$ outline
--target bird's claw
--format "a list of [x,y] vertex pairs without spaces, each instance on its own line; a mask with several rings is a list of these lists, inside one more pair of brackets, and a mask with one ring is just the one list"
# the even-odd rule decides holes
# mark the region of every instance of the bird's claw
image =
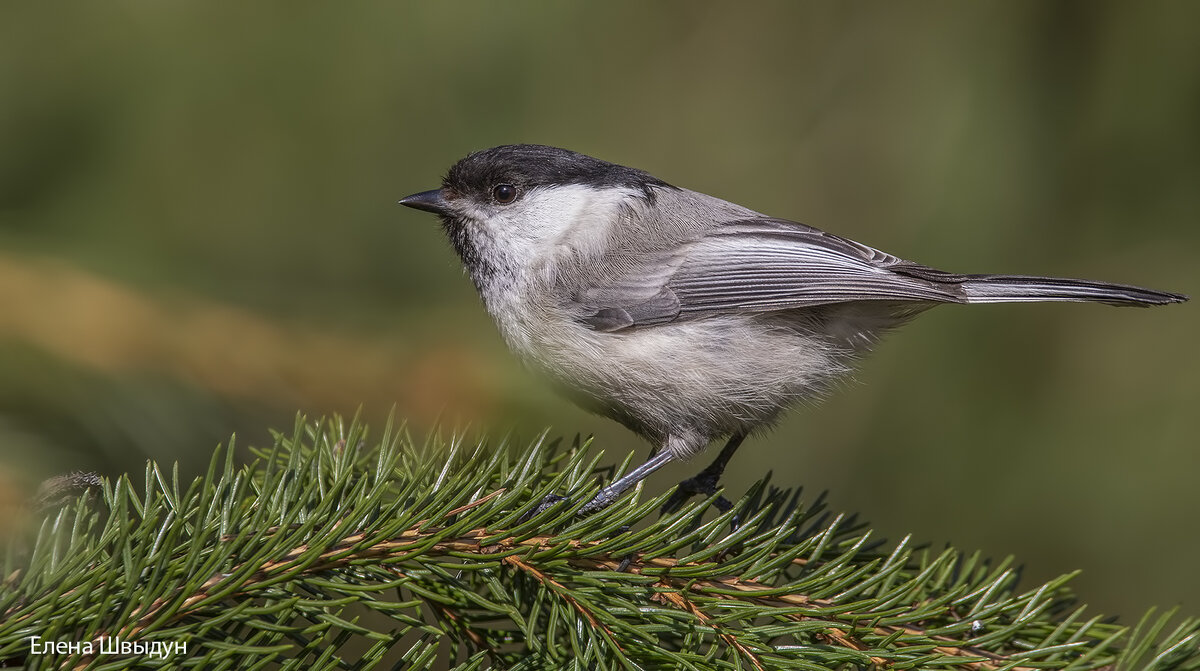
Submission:
[[[660,510],[660,514],[669,514],[677,511],[692,497],[698,495],[710,496],[716,493],[720,475],[706,470],[693,477],[678,483],[675,491],[663,505]],[[731,502],[723,496],[718,496],[713,503],[723,514],[733,507]]]
[[567,497],[551,494],[544,497],[537,505],[526,512],[518,519],[518,523],[523,523],[530,520],[549,509],[563,502],[568,501]]
[[[663,505],[660,510],[660,514],[664,515],[676,512],[692,497],[696,495],[711,496],[717,492],[720,473],[706,469],[692,478],[680,482],[673,493]],[[734,508],[732,502],[722,495],[718,495],[713,501],[713,505],[723,514]],[[730,519],[731,531],[736,531],[740,526],[740,517],[736,514]]]

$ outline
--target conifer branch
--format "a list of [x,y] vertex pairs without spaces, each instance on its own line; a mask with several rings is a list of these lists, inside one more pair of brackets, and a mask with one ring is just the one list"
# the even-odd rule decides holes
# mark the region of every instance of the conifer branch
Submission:
[[[709,502],[696,502],[671,515],[655,517],[668,492],[649,501],[629,496],[598,514],[579,519],[575,511],[597,488],[596,455],[581,445],[564,451],[542,440],[520,450],[430,439],[421,445],[389,425],[373,448],[362,425],[335,421],[304,424],[246,466],[235,466],[233,449],[218,450],[205,476],[189,482],[149,464],[141,488],[124,478],[104,484],[100,502],[86,495],[51,513],[34,539],[8,543],[0,588],[0,666],[42,668],[253,668],[272,663],[284,668],[560,668],[1033,669],[1200,669],[1200,620],[1148,615],[1132,628],[1086,616],[1067,588],[1070,574],[1021,592],[1008,559],[997,564],[951,549],[934,555],[903,540],[888,550],[862,524],[800,501],[800,493],[758,485],[729,512],[712,517]],[[523,517],[547,493],[567,494],[575,503]],[[103,647],[115,638],[135,647],[131,655]],[[734,532],[728,526],[734,514],[745,522]]]

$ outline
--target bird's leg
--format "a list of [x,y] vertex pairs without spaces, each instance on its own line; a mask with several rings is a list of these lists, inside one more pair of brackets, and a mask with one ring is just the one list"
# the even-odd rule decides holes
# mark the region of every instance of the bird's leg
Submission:
[[614,502],[625,491],[647,477],[673,459],[671,451],[667,449],[661,449],[645,462],[620,478],[611,483],[596,494],[596,496],[579,510],[579,515],[586,515],[601,510]]
[[[647,461],[635,468],[625,475],[606,486],[577,512],[581,516],[590,514],[598,511],[613,503],[621,494],[673,459],[671,451],[663,449],[653,454]],[[568,499],[554,494],[545,496],[539,504],[522,515],[520,520],[525,521]]]
[[[730,459],[746,437],[746,433],[739,433],[731,436],[729,440],[715,459],[708,466],[693,477],[679,483],[676,490],[663,506],[661,512],[664,514],[678,510],[688,499],[697,494],[710,495],[716,492],[719,481]],[[732,508],[732,503],[722,495],[714,501],[714,505],[723,513]]]

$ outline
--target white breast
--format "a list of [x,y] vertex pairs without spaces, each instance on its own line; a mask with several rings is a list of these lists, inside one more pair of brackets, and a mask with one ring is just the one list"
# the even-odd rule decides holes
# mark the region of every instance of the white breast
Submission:
[[596,188],[579,184],[533,188],[510,206],[501,208],[479,219],[474,237],[481,255],[493,260],[498,268],[497,276],[479,284],[486,305],[510,346],[525,358],[538,357],[538,348],[567,340],[572,329],[581,328],[562,306],[564,276],[573,274],[570,269],[586,267],[611,247],[615,227],[622,214],[621,208],[636,199],[634,191],[624,188]]

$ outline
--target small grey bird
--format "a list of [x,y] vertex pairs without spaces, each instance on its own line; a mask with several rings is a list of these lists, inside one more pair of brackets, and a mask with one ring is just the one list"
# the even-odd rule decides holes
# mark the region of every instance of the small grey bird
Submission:
[[793,403],[822,395],[887,331],[935,305],[1049,301],[1093,301],[1115,305],[1148,306],[1186,301],[1185,296],[1119,284],[1032,276],[948,273],[914,263],[806,225],[769,216],[714,197],[671,185],[647,173],[563,149],[537,145],[507,145],[474,153],[454,164],[438,189],[407,196],[399,203],[436,214],[509,347],[528,365],[545,374],[582,407],[620,422],[653,443],[650,459],[605,488],[580,511],[596,511],[670,460],[692,458],[716,438],[730,437],[717,459],[693,479],[683,482],[668,506],[676,506],[693,493],[713,493],[725,465],[748,433],[771,424]]

